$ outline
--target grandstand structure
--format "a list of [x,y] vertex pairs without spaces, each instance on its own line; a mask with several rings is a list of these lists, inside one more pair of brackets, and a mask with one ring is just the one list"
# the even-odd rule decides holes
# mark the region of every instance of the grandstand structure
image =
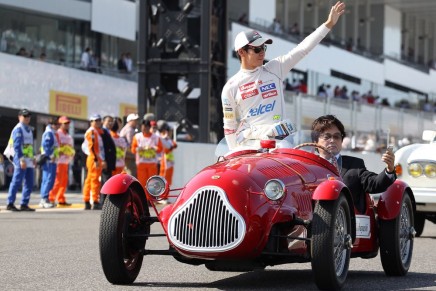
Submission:
[[[0,149],[5,146],[10,131],[16,122],[16,112],[24,105],[35,113],[32,122],[39,141],[49,115],[67,115],[73,117],[75,134],[85,130],[87,116],[94,112],[123,116],[134,111],[140,111],[138,99],[138,41],[140,1],[116,0],[0,0],[0,89],[0,119],[6,130],[0,136]],[[346,14],[323,42],[289,74],[289,80],[305,81],[309,90],[304,94],[289,93],[287,99],[290,118],[302,129],[307,128],[312,120],[321,114],[330,113],[337,115],[355,136],[374,134],[380,139],[387,132],[398,140],[406,137],[411,141],[420,141],[422,129],[434,129],[436,92],[436,0],[348,0]],[[227,77],[232,75],[240,68],[233,52],[233,40],[238,31],[253,28],[275,41],[268,49],[267,59],[287,52],[298,44],[304,37],[325,20],[333,0],[239,0],[226,2],[227,14],[228,32],[227,44],[223,46],[227,51]],[[381,99],[389,99],[390,106],[354,102],[349,100],[325,99],[317,97],[317,88],[322,84],[344,87],[363,93],[370,91]],[[90,47],[97,60],[97,72],[80,70],[81,56],[86,47]],[[131,53],[134,65],[133,73],[120,72],[116,66],[123,51]],[[148,0],[154,5],[171,3],[179,8],[191,3],[195,6],[206,0]],[[191,88],[186,99],[207,98],[199,88]],[[211,131],[207,143],[217,142],[218,132]],[[274,18],[281,24],[281,30],[273,30],[272,25]],[[22,47],[28,52],[26,57],[16,55]],[[426,103],[433,105],[432,110],[422,111]],[[181,79],[177,84],[181,92],[184,84]],[[409,108],[399,106],[408,103]]]

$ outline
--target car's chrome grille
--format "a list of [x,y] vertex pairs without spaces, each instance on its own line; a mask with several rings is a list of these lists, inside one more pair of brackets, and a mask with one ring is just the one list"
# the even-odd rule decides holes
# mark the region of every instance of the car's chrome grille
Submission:
[[233,208],[228,201],[226,195],[222,189],[214,186],[200,188],[187,202],[170,217],[169,224],[169,235],[170,239],[176,246],[186,250],[201,252],[223,251],[231,249],[238,245],[242,240],[245,233],[245,224],[243,218]]

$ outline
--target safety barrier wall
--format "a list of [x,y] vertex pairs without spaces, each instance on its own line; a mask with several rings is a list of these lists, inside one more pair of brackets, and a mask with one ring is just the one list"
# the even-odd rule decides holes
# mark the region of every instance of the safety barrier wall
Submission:
[[420,141],[423,130],[435,128],[435,114],[432,112],[425,112],[417,110],[409,110],[400,108],[388,107],[378,105],[366,104],[354,101],[335,99],[328,99],[305,95],[286,94],[286,111],[290,119],[297,124],[298,129],[309,129],[311,124],[315,118],[325,114],[331,114],[335,115],[343,122],[347,132],[356,132],[373,133],[390,131],[390,134],[398,139],[402,138],[406,136],[415,141]]

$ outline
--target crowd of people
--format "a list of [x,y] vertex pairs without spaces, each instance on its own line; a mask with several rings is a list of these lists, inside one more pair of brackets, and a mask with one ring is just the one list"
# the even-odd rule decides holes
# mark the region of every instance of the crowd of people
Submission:
[[[89,127],[85,132],[81,150],[86,156],[86,176],[82,191],[85,210],[101,210],[105,197],[99,193],[102,185],[114,175],[126,172],[136,177],[144,187],[149,177],[159,174],[171,185],[174,168],[174,159],[173,150],[178,146],[172,137],[172,129],[166,121],[162,120],[156,121],[153,114],[146,114],[142,120],[134,113],[130,113],[127,117],[125,126],[121,118],[107,115],[103,117],[99,114],[92,114],[89,119]],[[33,131],[29,125],[32,114],[28,109],[21,109],[18,114],[18,123],[13,129],[7,146],[4,155],[13,162],[14,170],[8,193],[6,209],[10,211],[35,211],[29,205],[31,193],[34,186],[34,172],[36,167],[40,167],[42,174],[40,193],[41,199],[39,204],[40,208],[67,207],[72,205],[66,201],[65,194],[68,186],[69,166],[76,154],[74,147],[74,141],[69,132],[70,119],[66,116],[56,117],[51,117],[42,136],[40,153],[34,149]],[[22,197],[19,209],[15,206],[16,194],[22,187]],[[166,198],[159,202],[166,203]],[[140,130],[136,129],[140,123]]]

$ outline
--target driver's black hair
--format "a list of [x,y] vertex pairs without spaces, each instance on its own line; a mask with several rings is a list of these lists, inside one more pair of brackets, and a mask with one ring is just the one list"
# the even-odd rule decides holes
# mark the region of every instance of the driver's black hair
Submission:
[[317,142],[321,133],[322,133],[333,126],[337,127],[341,133],[342,137],[342,139],[346,136],[346,132],[345,131],[344,126],[340,120],[335,117],[337,116],[331,115],[323,115],[325,116],[318,117],[312,124],[312,131],[311,135],[312,139],[313,142]]

